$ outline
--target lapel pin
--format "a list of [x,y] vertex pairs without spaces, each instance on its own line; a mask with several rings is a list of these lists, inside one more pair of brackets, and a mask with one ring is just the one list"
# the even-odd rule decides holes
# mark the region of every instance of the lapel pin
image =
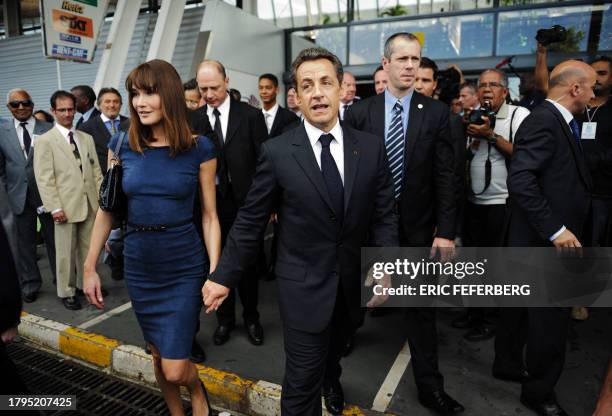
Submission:
[[418,109],[422,109],[423,107],[423,105],[422,104],[418,104],[417,107]]

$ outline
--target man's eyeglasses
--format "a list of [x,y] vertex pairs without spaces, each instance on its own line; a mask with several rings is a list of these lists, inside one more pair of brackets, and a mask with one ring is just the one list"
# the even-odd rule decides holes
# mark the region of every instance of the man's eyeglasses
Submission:
[[59,109],[54,109],[55,112],[63,114],[66,113],[74,113],[75,111],[75,109],[73,108],[57,108]]
[[502,84],[497,82],[483,82],[485,83],[480,83],[478,86],[479,89],[490,88],[504,88],[506,87]]
[[18,109],[21,105],[22,106],[26,108],[32,107],[34,103],[33,102],[32,100],[23,100],[21,101],[12,101],[8,103],[10,107],[14,109]]

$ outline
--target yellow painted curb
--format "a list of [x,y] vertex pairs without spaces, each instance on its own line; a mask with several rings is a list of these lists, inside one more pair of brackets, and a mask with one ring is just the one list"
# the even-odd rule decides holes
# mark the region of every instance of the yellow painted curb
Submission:
[[113,349],[120,345],[119,341],[72,327],[69,327],[60,333],[59,340],[60,351],[65,354],[82,360],[89,363],[102,367],[108,367],[111,365]]
[[237,410],[242,411],[249,408],[248,397],[248,392],[252,387],[254,383],[249,380],[245,380],[234,374],[201,365],[196,365],[199,375],[200,380],[204,383],[206,388],[211,396],[214,397],[216,405],[232,410]]

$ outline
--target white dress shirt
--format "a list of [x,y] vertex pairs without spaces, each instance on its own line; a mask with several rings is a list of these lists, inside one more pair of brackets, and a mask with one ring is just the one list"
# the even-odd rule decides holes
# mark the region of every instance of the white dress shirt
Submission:
[[344,185],[344,160],[343,137],[343,132],[338,119],[336,124],[329,133],[324,132],[311,124],[304,118],[304,124],[306,132],[314,153],[319,168],[321,168],[321,159],[322,145],[319,139],[322,134],[331,134],[334,138],[330,144],[330,152],[335,162],[341,177],[341,178]]
[[271,130],[279,107],[278,103],[277,102],[270,110],[266,110],[262,107],[262,112],[264,116],[268,132],[269,134]]
[[[225,142],[227,134],[228,125],[230,108],[230,102],[231,98],[228,94],[225,99],[221,105],[217,108],[220,114],[220,118],[221,126],[223,137],[223,141]],[[216,117],[213,113],[214,109],[211,105],[207,105],[207,113],[211,127],[214,129]]]
[[[28,156],[27,152],[25,151],[25,147],[23,139],[23,129],[21,125],[22,122],[14,118],[14,124],[15,128],[18,138],[20,146],[25,157],[27,158]],[[34,144],[34,134],[35,118],[32,116],[26,121],[27,125],[25,127],[28,132],[31,139],[31,148]]]
[[73,137],[79,151],[79,154],[83,154],[81,150],[80,144],[77,138],[76,139],[76,135],[74,127],[71,127],[71,129],[67,129],[57,123],[56,122],[55,126],[60,132],[65,139],[68,144],[70,145],[70,140],[68,135],[70,131],[71,132],[73,133]]
[[[561,114],[568,125],[569,126],[574,117],[570,111],[562,105],[550,99],[545,100],[549,102],[554,105]],[[564,224],[560,229],[549,238],[551,242],[561,235],[566,229],[566,227]],[[570,129],[571,131],[571,126]]]

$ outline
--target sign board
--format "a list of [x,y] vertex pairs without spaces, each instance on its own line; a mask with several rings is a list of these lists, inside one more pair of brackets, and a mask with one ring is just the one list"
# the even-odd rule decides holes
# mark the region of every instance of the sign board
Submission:
[[100,29],[105,17],[108,0],[40,0],[43,34],[43,46],[45,57],[91,63],[93,58]]

